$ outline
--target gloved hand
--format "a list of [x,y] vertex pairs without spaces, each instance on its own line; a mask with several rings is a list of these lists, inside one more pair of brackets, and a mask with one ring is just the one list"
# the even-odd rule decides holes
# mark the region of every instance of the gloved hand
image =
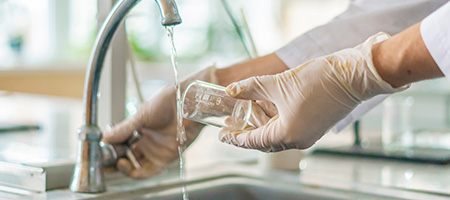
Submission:
[[[153,175],[161,170],[170,162],[178,158],[178,146],[179,142],[176,140],[177,134],[176,101],[175,95],[176,95],[175,87],[171,84],[165,88],[160,93],[150,100],[142,105],[136,115],[127,119],[116,125],[109,131],[103,133],[103,141],[111,144],[122,143],[128,139],[134,130],[138,130],[143,137],[131,147],[142,166],[140,169],[133,169],[130,163],[127,159],[120,159],[117,164],[117,168],[121,171],[133,178],[146,178]],[[182,92],[191,81],[196,80],[201,80],[213,83],[217,83],[216,71],[216,67],[210,67],[197,73],[185,80],[181,82],[181,86]],[[197,137],[204,125],[199,123],[184,119],[183,123],[185,125],[187,140],[185,144],[188,145]]]
[[359,104],[363,101],[380,94],[392,93],[404,90],[409,86],[400,87],[395,89],[379,76],[372,62],[371,49],[372,45],[390,37],[382,32],[371,37],[364,43],[354,48],[345,49],[332,54],[309,61],[293,69],[274,75],[255,77],[231,84],[227,88],[227,94],[234,98],[253,100],[265,100],[273,102],[278,110],[278,115],[272,118],[263,126],[257,128],[251,127],[238,131],[232,131],[224,127],[219,135],[220,141],[244,148],[255,149],[267,152],[274,152],[289,149],[305,149],[310,147],[332,127],[349,113]]

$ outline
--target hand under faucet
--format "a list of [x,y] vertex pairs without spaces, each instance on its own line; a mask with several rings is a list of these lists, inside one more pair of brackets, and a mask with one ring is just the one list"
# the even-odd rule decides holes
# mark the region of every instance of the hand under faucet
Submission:
[[[120,159],[116,165],[118,169],[133,178],[140,179],[149,177],[160,171],[170,162],[174,160],[178,157],[178,148],[179,143],[176,139],[177,129],[175,92],[173,85],[170,85],[165,88],[156,97],[142,105],[138,113],[134,116],[129,118],[113,127],[111,131],[104,133],[103,141],[112,144],[117,144],[122,143],[127,140],[134,131],[138,130],[142,136],[141,140],[131,147],[142,166],[141,168],[135,168],[129,160],[125,158]],[[210,67],[193,75],[187,79],[181,82],[181,87],[182,91],[192,80],[201,80],[213,83],[218,83],[216,76],[216,67]],[[186,120],[184,121],[187,137],[187,144],[192,143],[205,125],[192,121]]]

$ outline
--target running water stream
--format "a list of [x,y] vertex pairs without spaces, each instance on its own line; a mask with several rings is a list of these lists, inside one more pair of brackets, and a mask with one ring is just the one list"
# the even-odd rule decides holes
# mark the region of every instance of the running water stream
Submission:
[[189,198],[186,186],[184,183],[184,166],[182,153],[186,147],[186,143],[187,139],[183,122],[182,112],[181,108],[182,104],[181,99],[181,91],[177,67],[177,54],[174,42],[174,26],[167,26],[166,28],[169,39],[171,50],[171,61],[174,73],[174,77],[176,93],[177,120],[177,141],[179,142],[178,149],[180,165],[180,177],[183,182],[182,190],[183,194],[183,200],[189,200]]

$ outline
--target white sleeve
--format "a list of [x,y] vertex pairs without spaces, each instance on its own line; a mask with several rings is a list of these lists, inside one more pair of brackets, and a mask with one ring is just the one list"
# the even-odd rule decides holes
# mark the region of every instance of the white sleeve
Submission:
[[361,43],[370,36],[382,31],[387,33],[393,35],[420,21],[435,10],[447,2],[449,0],[379,0],[375,1],[371,0],[357,0],[351,2],[347,10],[328,23],[318,27],[300,36],[274,53],[289,67],[293,68],[309,60],[332,53],[345,48],[353,47]]
[[450,3],[447,3],[435,12],[427,17],[422,21],[420,29],[423,40],[429,52],[438,66],[447,78],[450,79]]

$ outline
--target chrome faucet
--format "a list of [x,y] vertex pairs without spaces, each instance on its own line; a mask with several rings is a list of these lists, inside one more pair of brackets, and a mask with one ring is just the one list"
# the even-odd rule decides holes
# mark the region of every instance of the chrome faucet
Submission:
[[[77,131],[78,137],[78,145],[77,156],[72,181],[69,189],[74,192],[89,193],[97,193],[104,192],[106,188],[103,169],[103,155],[100,143],[102,136],[101,130],[97,125],[98,97],[99,83],[104,60],[107,50],[115,32],[118,27],[127,14],[141,0],[119,0],[112,9],[102,26],[96,40],[93,50],[92,50],[86,75],[86,79],[84,89],[84,98],[85,112],[84,125]],[[180,25],[181,21],[175,0],[155,0],[159,7],[161,13],[163,26]]]

